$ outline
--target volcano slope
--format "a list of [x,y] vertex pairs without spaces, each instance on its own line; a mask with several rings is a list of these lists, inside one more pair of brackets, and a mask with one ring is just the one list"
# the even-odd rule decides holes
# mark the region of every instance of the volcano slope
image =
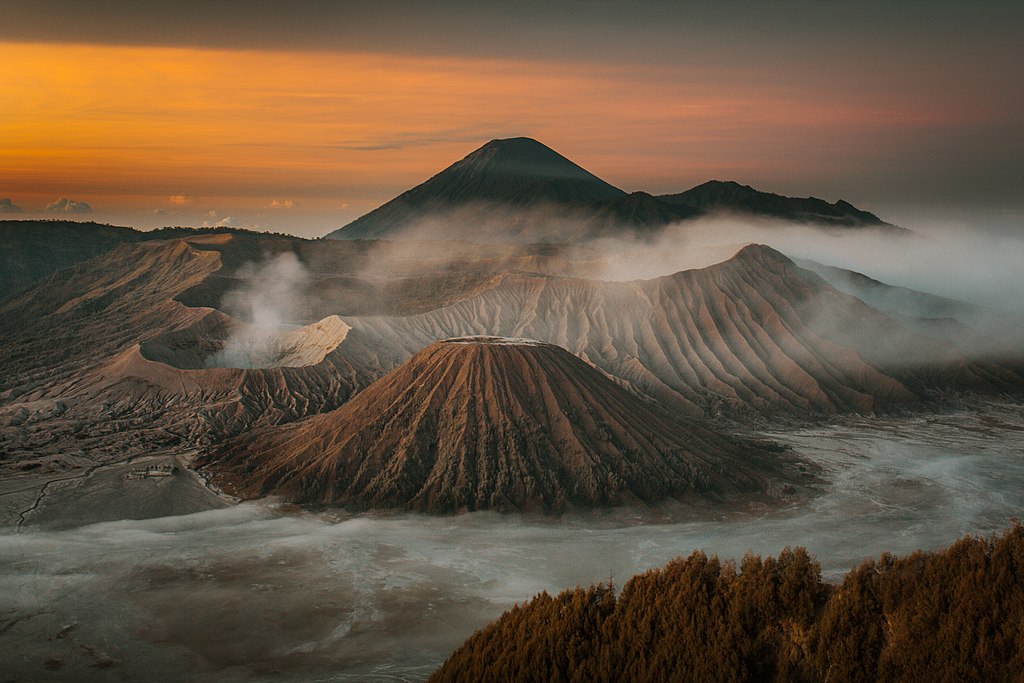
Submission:
[[448,306],[413,316],[355,316],[345,318],[352,329],[338,353],[345,355],[348,348],[371,354],[380,367],[393,367],[435,339],[480,334],[532,338],[558,345],[642,391],[695,415],[788,414],[803,417],[841,412],[869,413],[919,405],[943,391],[1019,391],[1022,375],[1009,365],[971,359],[951,343],[914,332],[889,316],[840,291],[770,247],[750,245],[719,265],[643,281],[615,282],[509,274],[481,292]]
[[565,350],[546,343],[488,337],[469,337],[435,342],[335,411],[283,426],[260,429],[230,441],[204,458],[216,481],[243,498],[275,493],[295,502],[336,504],[354,508],[397,508],[439,513],[486,509],[560,511],[568,507],[589,507],[658,502],[668,498],[719,501],[727,497],[796,493],[795,487],[782,482],[799,480],[795,469],[786,469],[779,452],[724,437],[694,423],[676,421]]
[[[252,427],[286,422],[332,410],[431,343],[446,338],[477,335],[533,338],[562,347],[634,390],[693,417],[824,416],[839,412],[869,413],[917,406],[964,391],[1001,392],[1021,389],[1020,362],[979,360],[951,343],[925,335],[846,294],[768,247],[749,246],[721,264],[646,281],[614,282],[550,275],[561,270],[585,275],[594,264],[592,252],[554,247],[454,246],[333,240],[311,241],[225,234],[132,243],[57,273],[0,305],[0,470],[67,468],[167,445],[191,446],[217,442]],[[253,331],[247,318],[224,303],[230,293],[255,287],[245,268],[286,256],[293,257],[303,270],[286,323],[261,345],[232,352],[230,341]]]
[[[381,368],[371,353],[362,353],[354,340],[346,357],[335,352],[349,328],[336,313],[391,315],[435,309],[481,290],[507,270],[574,271],[593,257],[556,247],[463,246],[453,259],[451,245],[306,240],[259,235],[172,230],[176,238],[161,240],[148,233],[145,242],[123,245],[52,274],[0,304],[0,471],[53,473],[131,457],[165,447],[184,448],[215,441],[260,424],[285,422],[331,410],[393,367]],[[294,284],[294,306],[281,314],[288,325],[277,331],[256,331],[242,313],[224,304],[233,292],[258,290],[246,271],[284,256],[293,257],[302,275]],[[264,343],[246,345],[259,332]],[[231,348],[231,341],[243,341],[242,348]]]
[[[199,353],[219,349],[226,334],[241,323],[217,310],[184,306],[174,297],[201,283],[223,267],[219,253],[183,239],[122,246],[109,253],[66,269],[0,306],[0,461],[0,465],[22,468],[62,469],[174,445],[198,442],[265,421],[281,421],[336,407],[353,391],[355,369],[331,362],[310,345],[330,346],[324,338],[333,335],[335,345],[347,329],[335,317],[308,328],[311,345],[296,338],[302,329],[283,336],[288,345],[280,350],[283,361],[268,367],[248,369],[189,365]],[[185,359],[178,368],[163,361]]]

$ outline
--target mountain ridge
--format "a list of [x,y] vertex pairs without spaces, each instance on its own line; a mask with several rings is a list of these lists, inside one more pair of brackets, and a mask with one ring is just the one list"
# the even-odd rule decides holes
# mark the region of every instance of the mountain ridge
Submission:
[[650,237],[668,225],[724,210],[836,227],[872,227],[896,229],[873,214],[840,200],[832,204],[816,198],[792,198],[758,191],[733,181],[710,181],[681,193],[656,196],[643,192],[626,193],[533,138],[520,137],[492,140],[426,180],[352,222],[325,235],[326,239],[387,239],[429,236],[451,239],[565,242],[576,242],[605,237]]
[[840,198],[834,204],[815,197],[797,198],[757,190],[750,186],[731,181],[710,180],[680,193],[659,195],[658,199],[674,206],[686,206],[702,212],[728,211],[782,219],[805,223],[817,223],[840,227],[870,227],[896,229],[893,225],[887,223],[874,214],[860,209]]

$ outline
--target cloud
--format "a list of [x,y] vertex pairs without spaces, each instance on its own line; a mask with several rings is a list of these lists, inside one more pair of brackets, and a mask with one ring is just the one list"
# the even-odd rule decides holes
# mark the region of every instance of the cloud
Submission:
[[46,207],[46,212],[53,213],[92,213],[92,207],[87,203],[64,198],[60,198]]
[[171,194],[168,199],[171,204],[178,205],[188,205],[193,204],[194,198],[188,195],[182,194]]
[[275,209],[291,209],[300,206],[299,203],[291,199],[282,199],[284,200],[273,199],[268,206],[268,208]]
[[22,213],[22,209],[13,203],[11,199],[7,198],[2,198],[0,201],[0,213]]
[[232,228],[243,227],[241,222],[236,216],[227,216],[221,217],[217,210],[210,210],[205,214],[208,219],[203,222],[202,227],[204,228],[225,227]]

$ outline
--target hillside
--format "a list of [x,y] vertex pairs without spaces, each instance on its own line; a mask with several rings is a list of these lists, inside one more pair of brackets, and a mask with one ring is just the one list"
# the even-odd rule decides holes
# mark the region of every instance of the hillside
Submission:
[[218,227],[210,228],[168,227],[148,231],[87,221],[51,220],[0,220],[0,291],[0,299],[9,298],[25,288],[60,270],[110,252],[120,246],[148,241],[197,238],[203,235],[244,235],[247,239],[255,241],[286,239],[296,241],[301,239],[280,234],[258,232],[237,228]]
[[712,180],[680,193],[659,196],[658,199],[670,205],[687,207],[704,212],[728,212],[775,218],[789,221],[843,227],[870,227],[901,230],[883,221],[872,213],[861,210],[842,200],[832,203],[813,197],[797,198],[759,191],[749,186],[730,181]]
[[0,252],[0,299],[6,298],[25,287],[42,279],[51,273],[110,251],[121,245],[140,241],[150,238],[147,234],[134,229],[95,223],[60,220],[2,220],[0,224],[0,244],[4,245]]

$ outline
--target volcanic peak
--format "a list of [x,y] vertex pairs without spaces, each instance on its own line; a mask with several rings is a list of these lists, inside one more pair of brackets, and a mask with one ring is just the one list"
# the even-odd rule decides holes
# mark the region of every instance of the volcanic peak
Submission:
[[206,460],[220,482],[241,496],[281,495],[300,503],[329,503],[355,508],[394,508],[443,513],[482,509],[559,511],[571,507],[614,506],[638,502],[653,503],[669,498],[715,500],[736,494],[765,494],[782,466],[774,456],[754,446],[718,435],[696,424],[677,420],[620,386],[597,369],[558,346],[530,340],[471,336],[434,342],[335,411],[285,426],[254,431],[215,450]]

